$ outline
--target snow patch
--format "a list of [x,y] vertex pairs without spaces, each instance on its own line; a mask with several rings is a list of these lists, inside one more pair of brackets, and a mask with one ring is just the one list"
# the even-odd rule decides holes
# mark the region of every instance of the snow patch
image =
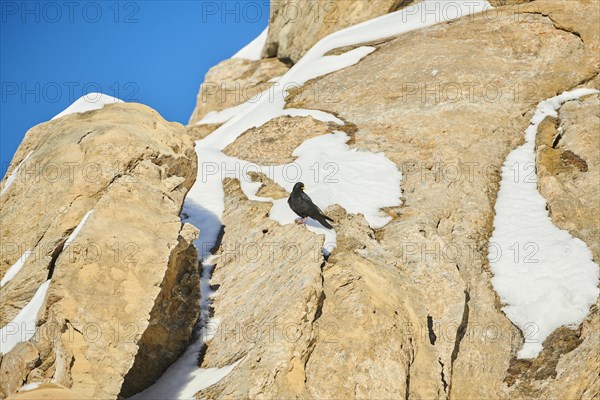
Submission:
[[52,118],[52,120],[57,119],[64,116],[76,113],[80,113],[89,111],[96,110],[103,108],[105,104],[119,103],[124,101],[119,99],[105,94],[99,93],[89,93],[81,97],[74,102],[67,108],[63,111]]
[[254,39],[230,58],[235,59],[242,59],[254,61],[257,61],[261,59],[261,54],[267,40],[269,28],[267,27]]
[[176,399],[180,400],[187,399],[194,399],[194,395],[198,392],[217,383],[224,378],[239,364],[240,360],[230,365],[220,368],[198,368],[198,355],[202,348],[203,342],[197,342],[187,348],[183,355],[171,366],[167,370],[154,384],[142,392],[130,398],[130,400],[137,400]]
[[548,116],[557,117],[557,111],[564,102],[599,92],[594,89],[579,89],[545,100],[539,104],[525,133],[526,143],[509,154],[502,168],[502,179],[495,208],[494,231],[490,241],[488,257],[493,275],[492,284],[506,306],[502,309],[509,319],[523,331],[525,342],[517,358],[535,358],[541,351],[543,342],[557,327],[581,324],[598,297],[598,286],[599,272],[598,265],[592,261],[592,254],[584,242],[555,226],[548,214],[545,200],[537,190],[537,176],[533,173],[535,166],[535,139],[539,125]]
[[[350,138],[343,132],[336,132],[308,139],[291,153],[297,158],[294,162],[277,168],[271,178],[290,193],[296,181],[305,180],[306,192],[322,210],[337,203],[350,213],[364,215],[371,227],[378,228],[383,226],[392,219],[379,210],[384,207],[399,205],[401,193],[400,186],[401,174],[394,163],[385,157],[383,153],[372,153],[350,148],[346,143]],[[282,224],[292,223],[296,217],[287,204],[287,199],[275,200],[270,217]]]
[[250,102],[245,102],[233,107],[227,108],[223,110],[219,111],[212,111],[208,113],[199,121],[194,124],[196,125],[215,124],[219,124],[224,123],[228,121],[245,110],[253,104]]
[[30,151],[26,157],[21,161],[6,180],[4,186],[0,192],[0,196],[4,194],[4,193],[12,184],[16,178],[19,171],[22,166],[27,160],[31,155],[34,151]]
[[[260,172],[290,192],[296,182],[303,181],[306,186],[306,192],[319,207],[324,210],[330,205],[339,204],[350,213],[363,214],[372,228],[383,227],[391,218],[380,211],[380,208],[399,205],[401,193],[400,186],[401,174],[394,163],[385,157],[383,153],[376,154],[351,148],[345,143],[350,139],[344,132],[337,131],[307,140],[291,153],[297,159],[291,163],[273,166],[263,166],[233,157],[228,156],[219,151],[199,150],[197,155],[202,161],[196,183],[189,193],[184,204],[183,214],[187,216],[184,220],[197,226],[202,233],[195,243],[202,256],[206,256],[216,243],[221,227],[221,217],[224,211],[224,194],[221,180],[226,177],[238,179],[245,195],[251,200],[272,202],[273,206],[270,212],[270,217],[281,224],[293,223],[297,216],[290,209],[286,198],[276,200],[256,196],[261,182],[253,182],[248,174],[252,172]],[[335,232],[325,228],[315,221],[309,219],[306,227],[313,232],[325,235],[325,252],[330,253],[335,246]]]
[[5,275],[0,282],[0,288],[4,286],[14,278],[22,268],[26,261],[33,252],[29,250],[24,252],[24,253],[7,271]]
[[[218,124],[225,123],[246,110],[254,104],[251,102],[247,102],[219,111],[212,111],[208,113],[199,121],[195,123],[195,125]],[[286,108],[279,110],[278,114],[274,114],[269,120],[278,116],[287,116],[294,117],[298,116],[303,117],[309,116],[321,122],[332,122],[343,126],[343,121],[331,114],[320,110]],[[263,122],[256,125],[256,127],[262,126]]]
[[36,330],[37,316],[44,302],[47,290],[50,284],[51,280],[47,280],[39,287],[33,297],[21,311],[17,315],[13,320],[0,330],[0,353],[6,354],[12,350],[18,343],[27,341],[34,336]]
[[38,388],[43,383],[41,382],[33,382],[23,386],[16,391],[18,392],[22,392],[34,390]]
[[87,220],[90,216],[92,214],[93,210],[89,210],[84,216],[80,222],[76,227],[74,230],[67,239],[63,246],[63,251],[73,242],[83,227]]

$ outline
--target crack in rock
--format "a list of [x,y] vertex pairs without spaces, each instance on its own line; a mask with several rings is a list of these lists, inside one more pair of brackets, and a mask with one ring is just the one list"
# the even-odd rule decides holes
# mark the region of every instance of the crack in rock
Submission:
[[414,362],[415,356],[414,348],[412,346],[412,338],[409,338],[410,348],[409,360],[408,360],[406,376],[405,398],[405,400],[409,400],[410,392],[410,390],[411,368]]
[[461,322],[457,329],[454,347],[451,355],[450,376],[450,381],[449,385],[448,396],[450,396],[452,385],[453,367],[456,360],[458,356],[460,350],[460,346],[461,342],[465,336],[468,325],[469,315],[469,308],[470,294],[468,290],[464,291],[465,296],[465,300],[464,305],[463,314]]
[[555,29],[571,34],[579,38],[579,40],[583,43],[584,43],[583,39],[580,33],[573,30],[570,30],[562,26],[556,21],[548,14],[546,14],[540,11],[528,11],[525,13],[535,15],[540,15],[549,19],[552,23]]
[[441,367],[441,374],[440,372],[441,377],[441,381],[443,385],[443,389],[446,394],[447,392],[448,384],[446,381],[444,371],[444,365],[440,358],[438,358],[438,362]]
[[429,339],[431,345],[435,345],[435,344],[437,337],[434,332],[433,327],[433,319],[429,314],[427,317],[427,325],[428,329]]

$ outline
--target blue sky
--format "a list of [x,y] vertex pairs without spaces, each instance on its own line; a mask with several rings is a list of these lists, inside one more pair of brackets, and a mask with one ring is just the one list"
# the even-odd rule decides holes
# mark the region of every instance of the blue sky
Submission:
[[4,175],[15,151],[28,129],[53,117],[83,94],[98,91],[130,101],[142,102],[155,109],[167,120],[186,123],[194,107],[199,86],[207,70],[221,60],[228,58],[260,33],[268,24],[269,0],[193,1],[12,1],[0,0],[0,79],[1,83],[0,124],[0,175]]

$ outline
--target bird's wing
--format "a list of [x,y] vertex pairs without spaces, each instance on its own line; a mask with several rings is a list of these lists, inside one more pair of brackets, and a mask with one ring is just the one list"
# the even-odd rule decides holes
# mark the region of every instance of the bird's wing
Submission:
[[301,195],[303,202],[304,202],[308,205],[311,210],[315,210],[319,212],[320,213],[322,213],[321,209],[318,207],[306,193],[302,192]]
[[320,208],[316,205],[308,195],[304,193],[301,194],[302,198],[302,202],[304,206],[305,205],[307,213],[307,215],[316,220],[323,215],[323,213]]

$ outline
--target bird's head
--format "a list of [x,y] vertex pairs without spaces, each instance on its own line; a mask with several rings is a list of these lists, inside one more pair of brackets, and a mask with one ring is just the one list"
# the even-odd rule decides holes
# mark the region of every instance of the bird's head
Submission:
[[304,189],[304,184],[301,182],[297,182],[294,186],[293,191],[305,190]]

